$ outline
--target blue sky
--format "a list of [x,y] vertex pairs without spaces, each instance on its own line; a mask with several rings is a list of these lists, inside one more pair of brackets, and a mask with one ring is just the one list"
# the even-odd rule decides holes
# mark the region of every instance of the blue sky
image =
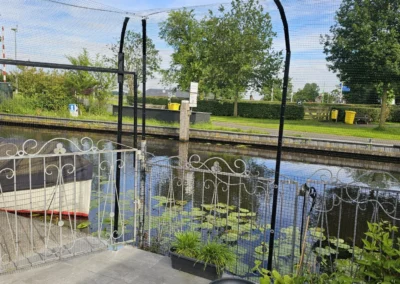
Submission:
[[[172,8],[193,7],[195,14],[200,16],[205,14],[209,9],[217,9],[220,3],[227,3],[231,1],[217,0],[174,0],[170,1],[154,0],[54,0],[60,2],[105,10],[112,10],[119,13],[113,13],[102,11],[96,11],[65,5],[61,5],[48,0],[0,0],[0,25],[5,26],[5,34],[6,54],[7,58],[14,58],[14,32],[10,29],[18,24],[17,42],[18,59],[63,63],[67,62],[65,55],[78,55],[83,48],[87,48],[91,55],[100,54],[109,54],[109,45],[115,42],[119,36],[122,23],[126,11],[137,13],[137,17],[130,15],[131,19],[128,28],[141,32],[141,16],[158,11],[166,11]],[[289,23],[292,53],[291,70],[290,75],[293,79],[294,89],[302,88],[306,82],[314,82],[327,92],[333,89],[340,83],[336,76],[327,70],[325,58],[320,42],[320,35],[328,33],[330,27],[334,22],[334,14],[341,2],[337,0],[282,0]],[[168,12],[163,12],[149,16],[148,23],[148,35],[155,43],[163,59],[162,67],[167,68],[172,50],[158,36],[160,22],[166,19]],[[283,30],[280,17],[272,0],[260,1],[265,9],[271,15],[273,27],[277,35],[273,45],[276,50],[284,50]],[[148,82],[148,87],[161,87],[158,76]]]

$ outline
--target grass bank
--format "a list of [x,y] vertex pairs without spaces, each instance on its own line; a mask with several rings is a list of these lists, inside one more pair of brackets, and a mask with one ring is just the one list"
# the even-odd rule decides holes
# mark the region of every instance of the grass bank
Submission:
[[[339,122],[323,122],[312,120],[286,120],[284,129],[288,131],[294,131],[308,133],[313,133],[334,135],[341,136],[349,136],[365,138],[392,140],[400,140],[400,123],[388,123],[384,129],[379,129],[376,124],[368,125],[350,125]],[[212,123],[220,122],[225,123],[228,125],[233,124],[239,127],[244,127],[248,128],[253,127],[258,129],[260,128],[271,129],[275,130],[279,129],[279,120],[271,120],[250,118],[232,117],[224,117],[212,116]]]

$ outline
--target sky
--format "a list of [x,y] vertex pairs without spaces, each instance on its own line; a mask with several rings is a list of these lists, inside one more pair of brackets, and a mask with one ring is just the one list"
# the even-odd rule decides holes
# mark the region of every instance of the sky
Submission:
[[[17,59],[26,60],[59,63],[68,63],[67,55],[77,56],[85,47],[93,57],[97,54],[110,56],[109,46],[118,40],[123,20],[127,16],[131,17],[127,28],[141,33],[141,20],[144,15],[148,16],[147,34],[154,42],[161,55],[163,68],[168,68],[173,50],[158,36],[160,23],[167,18],[169,9],[179,9],[186,7],[193,9],[195,14],[200,17],[206,14],[209,9],[217,9],[219,5],[224,4],[229,7],[230,1],[218,0],[174,0],[170,1],[154,0],[12,0],[0,0],[0,25],[5,27],[5,36],[6,58],[15,58],[15,34],[17,38]],[[339,80],[336,75],[328,71],[327,65],[320,41],[320,36],[329,33],[329,29],[334,23],[334,15],[340,4],[339,0],[281,0],[285,10],[289,25],[292,56],[290,73],[295,91],[303,87],[305,83],[317,83],[322,91],[331,91],[337,87]],[[259,1],[270,14],[273,28],[277,34],[273,46],[275,50],[282,50],[285,54],[285,47],[282,23],[280,17],[273,0]],[[154,79],[150,79],[147,84],[148,88],[158,88],[169,87],[161,85],[159,74]],[[18,26],[17,34],[10,29]],[[255,99],[259,98],[254,92]]]

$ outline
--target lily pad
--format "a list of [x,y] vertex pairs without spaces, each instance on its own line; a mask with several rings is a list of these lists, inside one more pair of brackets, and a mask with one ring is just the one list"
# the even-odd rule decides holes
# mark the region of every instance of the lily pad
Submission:
[[90,221],[85,221],[77,225],[78,230],[79,229],[83,229],[86,228],[91,224]]
[[226,208],[227,206],[227,204],[223,203],[218,203],[217,202],[216,207],[222,208]]
[[161,203],[167,203],[168,201],[167,197],[163,196],[153,196],[152,199],[159,201]]
[[256,247],[255,249],[255,253],[260,254],[265,254],[263,253],[267,254],[268,252],[268,247],[266,243],[265,243],[261,244],[262,245]]
[[221,214],[227,214],[228,212],[229,211],[225,208],[217,208],[213,210]]
[[213,225],[212,224],[208,222],[204,222],[203,224],[202,222],[201,228],[204,229],[211,230],[213,229]]
[[324,247],[326,248],[319,247],[315,248],[315,252],[320,255],[324,256],[328,256],[332,254],[336,253],[335,249],[332,248],[328,246]]
[[234,232],[229,232],[225,234],[223,234],[220,238],[220,239],[226,242],[234,242],[238,241],[238,234]]
[[185,200],[177,200],[174,202],[178,205],[181,205],[182,206],[187,204],[187,201]]
[[191,216],[196,217],[201,217],[207,214],[205,211],[192,211],[190,214]]
[[215,209],[215,205],[213,204],[203,204],[201,205],[205,210],[209,211],[213,209],[214,207]]
[[313,228],[310,228],[309,231],[310,235],[314,237],[315,238],[322,240],[325,240],[326,238],[324,234],[325,229],[317,227]]
[[344,240],[340,238],[338,239],[335,237],[330,237],[329,242],[336,246],[336,244],[340,244],[344,243]]

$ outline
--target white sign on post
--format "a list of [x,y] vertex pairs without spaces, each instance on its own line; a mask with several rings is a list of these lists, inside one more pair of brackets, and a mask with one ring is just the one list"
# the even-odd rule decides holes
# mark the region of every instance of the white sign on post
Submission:
[[192,107],[197,107],[197,103],[198,89],[198,83],[196,82],[191,82],[190,87],[190,91],[189,106]]
[[196,82],[191,82],[190,87],[190,93],[196,93],[197,95],[198,91],[198,83]]

